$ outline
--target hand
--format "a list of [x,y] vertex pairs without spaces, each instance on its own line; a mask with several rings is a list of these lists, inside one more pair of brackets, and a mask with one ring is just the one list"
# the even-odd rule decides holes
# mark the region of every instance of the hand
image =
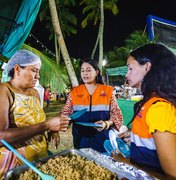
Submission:
[[50,132],[52,131],[48,132],[48,139],[53,145],[57,150],[57,148],[60,142],[60,139],[59,132]]
[[118,137],[123,139],[126,143],[130,143],[130,131],[126,131],[128,132],[120,133],[119,132]]
[[103,126],[101,127],[94,127],[99,131],[101,131],[105,129],[106,127],[106,123],[104,121],[100,120],[101,121],[96,121],[95,124],[99,124]]
[[59,117],[54,117],[47,120],[46,123],[47,129],[50,131],[60,131],[65,132],[67,130],[69,123],[70,118],[66,116],[63,116]]

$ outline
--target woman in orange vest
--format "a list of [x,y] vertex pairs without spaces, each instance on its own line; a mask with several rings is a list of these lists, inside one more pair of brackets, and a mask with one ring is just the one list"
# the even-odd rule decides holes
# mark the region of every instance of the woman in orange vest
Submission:
[[132,121],[131,142],[131,162],[148,168],[154,171],[165,173],[168,179],[176,179],[176,74],[175,76],[176,68],[176,56],[167,48],[164,45],[151,43],[140,47],[131,52],[129,57],[127,61],[128,71],[126,75],[128,82],[129,86],[136,87],[140,89],[143,95],[143,99],[135,104],[135,113]]
[[[108,133],[110,127],[114,127],[118,130],[122,124],[122,115],[117,103],[115,96],[113,93],[113,87],[103,84],[102,77],[98,65],[96,61],[92,59],[84,59],[81,63],[81,80],[82,78],[81,85],[74,88],[68,96],[66,104],[61,113],[63,115],[68,115],[72,113],[86,108],[87,110],[85,114],[73,121],[73,128],[72,132],[73,136],[74,147],[78,149],[83,148],[92,148],[100,152],[106,152],[103,146],[104,141],[109,138]],[[101,127],[96,128],[94,127],[90,127],[77,124],[77,122],[83,122],[99,124]]]

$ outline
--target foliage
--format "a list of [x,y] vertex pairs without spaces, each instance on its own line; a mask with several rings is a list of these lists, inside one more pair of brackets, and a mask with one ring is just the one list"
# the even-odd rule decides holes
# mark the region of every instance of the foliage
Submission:
[[41,58],[42,62],[42,66],[40,72],[41,76],[40,77],[40,84],[45,87],[45,86],[50,85],[51,88],[53,92],[62,92],[66,89],[69,84],[69,80],[68,76],[66,72],[66,69],[62,67],[59,67],[55,62],[38,50],[32,47],[25,44],[23,44],[22,49],[26,49],[31,51],[38,55]]
[[[82,28],[85,28],[87,26],[88,22],[93,20],[95,22],[93,23],[95,26],[100,19],[100,1],[98,0],[82,0],[80,4],[80,5],[84,5],[83,12],[83,14],[87,14],[87,15],[83,20],[81,24]],[[117,15],[118,13],[118,8],[116,4],[117,4],[117,0],[104,0],[104,10],[109,10],[114,14],[112,15]]]
[[108,77],[109,83],[109,85],[116,86],[120,86],[124,84],[126,78],[124,77],[126,76],[119,75],[117,76],[110,76]]
[[[147,34],[141,31],[135,31],[129,35],[126,39],[125,42],[125,46],[123,47],[113,47],[115,48],[107,53],[108,64],[105,66],[108,68],[117,67],[126,65],[126,61],[128,57],[131,50],[136,48],[147,43],[148,43],[152,42],[148,39]],[[154,42],[156,40],[155,38]]]
[[126,47],[130,50],[134,49],[147,43],[150,43],[151,42],[148,37],[146,33],[141,31],[135,31],[129,35],[125,41]]
[[[77,33],[77,29],[74,27],[77,25],[77,21],[76,16],[72,13],[68,7],[76,5],[75,4],[75,0],[57,0],[55,1],[58,14],[60,23],[63,36],[72,34],[76,34]],[[48,0],[43,0],[43,1],[41,5],[41,9],[39,15],[39,17],[41,21],[45,20],[46,22],[46,29],[49,29],[50,33],[49,40],[50,38],[50,40],[54,38],[54,30],[52,26],[52,23],[49,9]]]
[[125,47],[119,47],[121,48],[116,47],[115,46],[113,51],[109,51],[107,54],[108,64],[105,66],[109,68],[122,66],[126,65],[126,60],[129,54],[129,49]]
[[76,74],[76,76],[78,80],[79,83],[80,80],[80,61],[82,60],[78,59],[72,59],[72,63]]
[[118,9],[116,4],[117,2],[117,0],[98,0],[100,1],[94,0],[82,0],[80,4],[80,5],[84,5],[83,12],[83,14],[87,14],[85,18],[83,20],[81,24],[82,28],[84,28],[87,26],[88,22],[93,20],[94,21],[94,25],[96,25],[98,21],[100,21],[99,26],[98,34],[95,43],[91,56],[91,58],[94,58],[98,45],[99,45],[99,67],[101,71],[103,68],[103,44],[104,26],[104,10],[111,10],[111,12],[115,15],[119,14],[118,13]]
[[[60,21],[58,17],[57,8],[55,1],[56,0],[48,0],[49,4],[49,7],[51,18],[54,31],[57,36],[57,41],[59,45],[60,51],[62,55],[69,77],[72,87],[74,87],[78,85],[78,83],[74,69],[72,65],[72,63],[67,49],[63,35],[60,24]],[[57,44],[56,42],[55,44]]]
[[[126,61],[128,57],[131,50],[136,48],[147,43],[148,43],[152,42],[150,41],[145,33],[141,31],[136,31],[129,35],[125,41],[125,47],[114,47],[114,49],[113,50],[108,52],[107,55],[108,63],[106,66],[106,68],[111,68],[118,67],[126,65]],[[109,76],[109,84],[114,85],[122,85],[124,81],[125,77],[123,76]],[[154,42],[156,39],[155,37]]]

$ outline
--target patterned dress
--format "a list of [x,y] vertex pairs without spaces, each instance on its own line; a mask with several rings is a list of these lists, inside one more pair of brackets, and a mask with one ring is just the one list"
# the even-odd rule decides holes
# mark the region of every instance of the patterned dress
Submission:
[[[36,95],[37,92],[34,88],[32,91],[32,96],[21,94],[14,92],[10,84],[6,83],[4,83],[9,89],[13,97],[14,101],[10,109],[9,116],[9,128],[19,127],[25,127],[37,124],[42,122],[46,120],[46,116],[43,110],[40,105],[40,101],[38,99]],[[47,142],[45,137],[44,134],[39,134],[41,135],[37,135],[21,144],[16,144],[15,146],[13,145],[20,154],[30,161],[35,161],[43,157],[47,156]],[[16,156],[16,155],[4,147],[0,148],[0,179],[3,179],[3,177],[7,171],[15,167],[19,166],[23,164]]]

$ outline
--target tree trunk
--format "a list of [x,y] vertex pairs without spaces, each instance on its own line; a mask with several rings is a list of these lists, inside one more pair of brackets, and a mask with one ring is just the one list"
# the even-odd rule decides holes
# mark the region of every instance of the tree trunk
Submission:
[[56,34],[58,38],[58,43],[61,50],[62,56],[64,60],[68,73],[72,86],[73,87],[77,86],[78,85],[78,81],[73,67],[71,61],[71,60],[68,53],[67,49],[62,33],[60,25],[58,16],[56,7],[55,0],[48,0],[49,4],[50,11],[53,27]]
[[[99,30],[98,33],[95,45],[94,46],[91,56],[92,59],[94,59],[95,55],[99,42]],[[100,29],[100,26],[99,27]]]
[[100,0],[100,14],[101,12],[100,17],[100,21],[99,36],[99,65],[100,71],[102,71],[103,59],[103,40],[104,26],[104,1],[102,0]]
[[60,61],[58,48],[57,37],[56,33],[55,35],[55,39],[54,37],[55,41],[55,48],[56,62],[59,66],[60,65]]

